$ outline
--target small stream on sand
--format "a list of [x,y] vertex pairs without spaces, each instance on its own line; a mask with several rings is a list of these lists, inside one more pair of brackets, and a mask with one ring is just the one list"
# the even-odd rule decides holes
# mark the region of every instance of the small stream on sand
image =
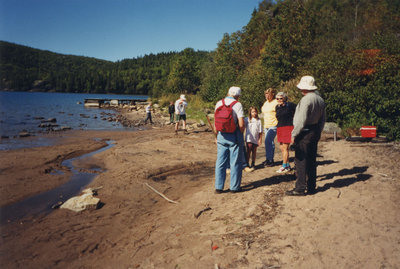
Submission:
[[[87,172],[81,172],[73,166],[73,162],[79,159],[83,159],[91,156],[111,148],[114,144],[114,141],[107,141],[108,145],[96,151],[85,154],[81,156],[66,160],[62,162],[62,166],[68,167],[72,173],[70,180],[64,184],[54,189],[33,196],[12,204],[0,208],[0,224],[2,225],[19,220],[22,220],[26,218],[34,218],[46,215],[52,212],[53,206],[60,202],[64,202],[74,196],[78,195],[81,191],[86,186],[96,177],[98,173],[104,171],[101,169],[92,169]],[[63,172],[56,171],[56,173],[61,173]]]

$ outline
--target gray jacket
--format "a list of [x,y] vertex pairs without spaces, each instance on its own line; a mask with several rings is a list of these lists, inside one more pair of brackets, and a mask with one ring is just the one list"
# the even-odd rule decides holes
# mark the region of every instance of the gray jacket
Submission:
[[294,138],[299,135],[302,131],[306,131],[309,127],[317,125],[320,132],[322,132],[325,123],[326,115],[326,105],[322,97],[315,92],[309,92],[301,99],[296,108],[295,114],[293,120],[294,128],[292,132],[292,137]]

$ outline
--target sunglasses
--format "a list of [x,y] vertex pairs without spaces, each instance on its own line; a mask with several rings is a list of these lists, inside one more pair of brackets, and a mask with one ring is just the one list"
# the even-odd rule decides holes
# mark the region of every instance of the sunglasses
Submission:
[[283,100],[283,98],[275,98],[278,100]]

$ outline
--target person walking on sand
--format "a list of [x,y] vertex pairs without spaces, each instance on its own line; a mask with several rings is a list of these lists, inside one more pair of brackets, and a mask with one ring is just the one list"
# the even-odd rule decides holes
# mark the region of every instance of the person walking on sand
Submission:
[[151,125],[152,124],[153,124],[151,113],[152,107],[152,102],[150,102],[146,107],[145,109],[146,113],[145,125],[146,123],[147,125],[147,121],[149,120]]
[[[224,105],[232,109],[231,114],[233,118],[234,124],[233,132],[228,132],[218,131],[217,138],[217,157],[215,171],[215,192],[218,194],[223,192],[228,164],[229,162],[230,170],[230,191],[234,193],[241,191],[241,184],[243,164],[243,133],[245,128],[244,121],[244,116],[242,104],[238,100],[241,94],[241,88],[233,86],[228,91],[228,96],[216,103],[215,111]],[[216,128],[217,131],[217,122],[215,122]],[[214,121],[218,121],[216,117]]]
[[173,124],[174,123],[175,107],[174,103],[171,101],[169,106],[168,109],[170,117],[170,124]]
[[[256,107],[250,107],[249,116],[245,120],[246,131],[245,135],[246,147],[247,151],[246,157],[246,161],[250,169],[254,170],[256,155],[257,148],[261,145],[262,141],[262,131],[263,133],[261,121],[258,116],[258,111]],[[250,161],[250,154],[251,156],[251,164]]]
[[294,128],[292,132],[292,143],[294,143],[295,149],[296,181],[295,188],[286,192],[287,195],[296,196],[302,196],[308,194],[314,194],[316,191],[316,166],[317,146],[325,123],[326,113],[326,106],[322,97],[314,91],[317,89],[314,78],[311,76],[303,76],[297,86],[304,95],[296,107],[294,118],[293,120]]
[[186,101],[185,95],[182,94],[178,100],[176,100],[175,105],[176,122],[175,129],[175,133],[179,132],[178,131],[179,123],[181,119],[183,122],[183,129],[186,134],[186,109],[188,104]]
[[264,123],[265,141],[265,145],[266,159],[263,163],[264,166],[273,166],[274,164],[275,143],[274,142],[277,130],[277,125],[276,110],[277,100],[275,99],[276,89],[270,88],[265,91],[265,95],[266,101],[262,107],[261,110],[264,116]]
[[295,104],[287,101],[287,96],[284,92],[280,92],[276,94],[276,99],[278,103],[276,107],[276,116],[278,121],[277,126],[277,140],[280,144],[280,149],[282,153],[282,166],[275,172],[280,173],[285,173],[291,171],[291,168],[289,162],[289,146],[291,142],[291,133],[293,129],[293,119],[296,107]]

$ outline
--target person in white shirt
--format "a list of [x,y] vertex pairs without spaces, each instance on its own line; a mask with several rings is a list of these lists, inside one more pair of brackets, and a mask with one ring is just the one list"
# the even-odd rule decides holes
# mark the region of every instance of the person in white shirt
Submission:
[[181,119],[183,122],[183,129],[186,134],[186,109],[188,105],[188,104],[186,101],[185,95],[181,94],[179,99],[175,102],[175,110],[176,118],[175,133],[179,132],[178,131],[179,123]]
[[145,125],[146,123],[147,125],[147,121],[149,120],[151,125],[152,124],[153,124],[151,113],[152,107],[152,102],[150,102],[146,107],[145,109],[146,113]]
[[[246,162],[249,164],[249,168],[254,169],[256,156],[257,147],[261,145],[262,141],[262,133],[263,133],[261,121],[258,116],[258,111],[256,107],[250,107],[249,116],[245,118],[246,133],[245,134],[246,147],[247,151],[246,158]],[[251,156],[251,165],[250,162],[250,154]]]

